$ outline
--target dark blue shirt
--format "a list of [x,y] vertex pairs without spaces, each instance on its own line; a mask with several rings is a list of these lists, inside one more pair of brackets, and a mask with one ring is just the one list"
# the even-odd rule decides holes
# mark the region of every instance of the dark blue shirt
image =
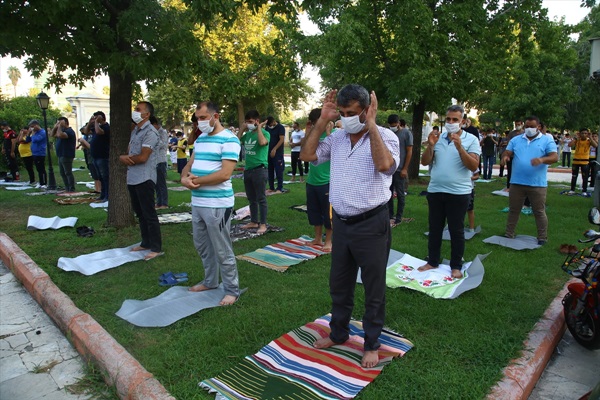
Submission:
[[90,153],[94,159],[109,159],[110,135],[110,127],[108,123],[99,125],[104,132],[104,134],[95,134],[95,129],[93,126],[91,130],[93,133],[92,141],[90,143]]
[[[276,146],[279,141],[281,137],[285,137],[285,129],[283,125],[279,123],[275,127],[271,128],[269,127],[265,128],[270,135],[269,150],[270,151]],[[276,155],[281,156],[284,154],[284,145],[282,144],[276,151]]]
[[76,137],[75,133],[72,128],[63,129],[63,133],[67,134],[67,138],[63,139],[59,138],[56,138],[55,143],[56,149],[56,153],[58,157],[71,158],[75,158]]

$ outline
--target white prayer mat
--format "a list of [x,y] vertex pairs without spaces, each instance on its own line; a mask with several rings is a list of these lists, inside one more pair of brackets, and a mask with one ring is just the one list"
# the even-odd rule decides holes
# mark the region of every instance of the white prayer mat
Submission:
[[129,262],[142,260],[151,250],[131,251],[132,248],[141,245],[138,243],[128,247],[122,248],[111,249],[83,255],[73,258],[59,257],[57,267],[65,271],[77,271],[87,276],[109,269],[114,268]]
[[108,201],[104,201],[106,202],[98,203],[90,203],[90,207],[95,208],[108,208]]
[[23,181],[8,181],[0,180],[0,186],[20,186],[29,185],[29,182]]
[[234,197],[245,197],[243,198],[247,197],[246,193],[244,192],[236,192],[238,193],[234,193]]
[[283,184],[294,184],[305,183],[303,180],[302,182],[298,180],[294,181],[289,180],[285,180],[284,182],[283,180]]
[[182,186],[178,186],[174,187],[168,187],[168,190],[175,191],[186,191],[191,190],[186,187]]
[[84,185],[88,188],[91,189],[95,189],[95,182],[93,181],[89,182],[76,182],[77,184]]
[[[466,227],[464,233],[465,240],[469,240],[471,239],[477,234],[481,232],[481,226],[477,226],[474,232],[468,232]],[[444,226],[443,234],[442,239],[445,240],[451,240],[450,233],[448,229],[448,226]],[[429,236],[429,232],[425,232],[425,235]]]
[[250,217],[250,207],[251,206],[247,205],[235,211],[233,218],[235,220],[241,221],[242,220]]
[[80,168],[72,168],[72,172],[83,171],[87,170],[83,167]]
[[495,181],[492,179],[481,179],[481,178],[474,181],[477,183],[489,183]]
[[179,213],[174,213],[158,214],[158,219],[160,224],[181,223],[192,222],[192,212],[181,212]]
[[[226,294],[221,284],[216,289],[199,292],[190,292],[188,287],[176,286],[170,288],[156,297],[141,301],[139,300],[125,300],[120,308],[116,313],[117,316],[137,326],[144,327],[164,327],[170,325],[179,320],[205,309],[219,306],[219,303]],[[242,294],[246,289],[241,290]]]
[[537,243],[538,242],[537,238],[531,236],[523,235],[518,235],[513,239],[507,238],[503,236],[493,236],[483,240],[484,243],[496,244],[501,246],[511,248],[517,250],[532,249],[536,249],[542,246]]
[[36,230],[55,229],[59,229],[65,227],[74,227],[77,222],[78,218],[74,217],[61,218],[57,216],[50,218],[46,218],[32,215],[28,217],[27,228],[29,230]]
[[497,191],[493,191],[492,194],[505,197],[509,197],[509,193],[508,191],[500,190],[495,190]]
[[17,186],[6,186],[6,190],[13,191],[22,191],[31,189],[35,189],[34,188],[33,186],[25,185],[21,185]]

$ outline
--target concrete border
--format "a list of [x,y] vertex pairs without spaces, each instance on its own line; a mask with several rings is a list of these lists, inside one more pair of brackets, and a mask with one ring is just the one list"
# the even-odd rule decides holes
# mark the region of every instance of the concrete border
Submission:
[[130,400],[176,400],[167,391],[161,383],[157,380],[133,357],[99,324],[88,314],[79,309],[52,281],[48,275],[5,233],[0,232],[0,257],[5,264],[74,345],[78,352],[87,360],[92,362],[106,373],[105,378],[108,384],[114,385],[120,398]]
[[536,324],[523,344],[524,349],[520,358],[512,360],[509,365],[503,371],[504,377],[493,387],[487,397],[488,400],[527,400],[552,356],[554,350],[564,334],[566,327],[563,312],[562,300],[567,292],[567,286],[571,283],[579,281],[573,278],[567,283],[550,304],[543,316]]

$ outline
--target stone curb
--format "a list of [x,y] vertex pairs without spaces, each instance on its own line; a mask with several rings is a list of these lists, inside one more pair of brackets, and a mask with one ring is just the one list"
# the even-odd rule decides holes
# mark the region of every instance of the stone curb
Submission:
[[34,261],[5,233],[0,232],[0,257],[5,264],[74,345],[78,352],[87,360],[91,361],[106,373],[107,383],[116,387],[120,399],[135,400],[175,400],[159,382],[134,358],[99,324],[88,314],[77,308],[70,298],[63,293],[52,281],[46,273],[36,265]]
[[542,317],[536,324],[523,344],[524,349],[520,358],[511,361],[509,365],[503,372],[504,377],[492,389],[486,400],[527,400],[534,388],[562,337],[566,329],[563,312],[562,300],[567,292],[567,286],[571,283],[579,281],[575,279],[568,281],[549,306]]

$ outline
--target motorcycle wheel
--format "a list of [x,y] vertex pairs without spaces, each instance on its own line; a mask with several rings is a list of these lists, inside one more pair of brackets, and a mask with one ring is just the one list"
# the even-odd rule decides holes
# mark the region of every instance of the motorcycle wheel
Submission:
[[[578,316],[574,314],[574,310],[577,304],[577,301],[571,293],[568,293],[563,300],[564,314],[566,325],[572,335],[579,344],[589,349],[596,349],[600,348],[600,320],[593,318],[593,314],[586,308],[584,309],[582,314]],[[580,324],[577,323],[579,320]]]

